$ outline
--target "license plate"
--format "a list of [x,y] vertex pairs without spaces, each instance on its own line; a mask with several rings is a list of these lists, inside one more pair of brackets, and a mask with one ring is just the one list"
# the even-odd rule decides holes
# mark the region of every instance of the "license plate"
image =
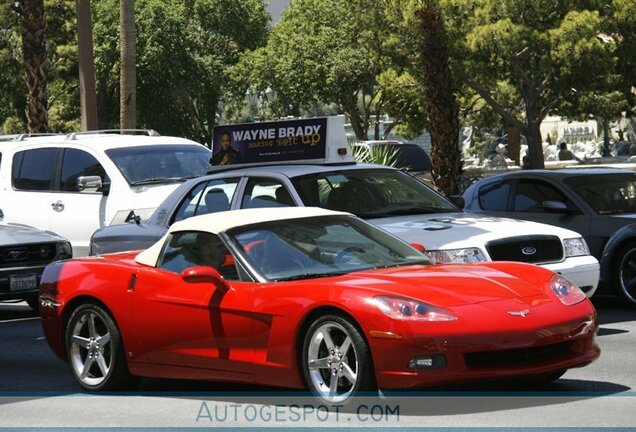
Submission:
[[10,276],[10,288],[9,286],[11,292],[24,291],[32,291],[37,289],[37,279],[36,275],[28,275],[24,276]]

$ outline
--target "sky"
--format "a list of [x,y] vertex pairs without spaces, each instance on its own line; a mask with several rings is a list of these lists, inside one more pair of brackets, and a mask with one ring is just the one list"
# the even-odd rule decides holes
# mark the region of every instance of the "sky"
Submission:
[[289,4],[290,0],[269,0],[270,4],[268,8],[269,11],[272,16],[272,22],[274,23],[278,22],[283,11]]

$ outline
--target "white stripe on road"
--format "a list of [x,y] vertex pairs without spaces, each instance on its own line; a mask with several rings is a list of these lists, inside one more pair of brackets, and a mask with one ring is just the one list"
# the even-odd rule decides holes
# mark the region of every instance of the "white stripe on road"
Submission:
[[24,321],[33,320],[38,320],[41,318],[37,317],[30,317],[28,318],[23,318],[7,320],[0,320],[0,324],[7,323]]

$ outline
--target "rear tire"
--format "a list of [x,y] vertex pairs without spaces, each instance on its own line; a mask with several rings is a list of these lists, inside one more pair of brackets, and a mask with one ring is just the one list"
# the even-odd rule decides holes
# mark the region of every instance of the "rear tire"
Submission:
[[331,314],[319,317],[308,329],[304,339],[302,355],[302,369],[306,384],[309,389],[316,397],[329,404],[345,404],[350,401],[351,397],[361,392],[375,391],[375,375],[369,347],[358,329],[348,318]]
[[68,364],[75,379],[84,390],[91,391],[120,390],[130,386],[132,379],[128,369],[120,333],[115,322],[106,310],[97,304],[88,303],[80,306],[73,311],[67,325],[65,332],[65,339]]

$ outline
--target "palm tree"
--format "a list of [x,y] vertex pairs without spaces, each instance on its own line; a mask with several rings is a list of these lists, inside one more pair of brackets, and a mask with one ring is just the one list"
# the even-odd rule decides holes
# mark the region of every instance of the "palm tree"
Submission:
[[25,112],[27,120],[29,133],[46,133],[48,129],[48,105],[46,89],[47,82],[46,59],[46,47],[44,9],[43,0],[19,0],[16,4],[20,17],[23,58],[27,96]]
[[135,66],[136,60],[136,35],[134,13],[134,0],[120,0],[120,91],[120,129],[132,129],[136,128],[136,70]]
[[459,193],[461,182],[462,160],[458,143],[459,133],[459,107],[456,98],[451,74],[448,47],[443,19],[437,0],[424,0],[419,3],[417,15],[422,36],[422,52],[420,58],[424,80],[425,96],[428,108],[432,149],[431,158],[433,179],[436,186],[448,195]]

